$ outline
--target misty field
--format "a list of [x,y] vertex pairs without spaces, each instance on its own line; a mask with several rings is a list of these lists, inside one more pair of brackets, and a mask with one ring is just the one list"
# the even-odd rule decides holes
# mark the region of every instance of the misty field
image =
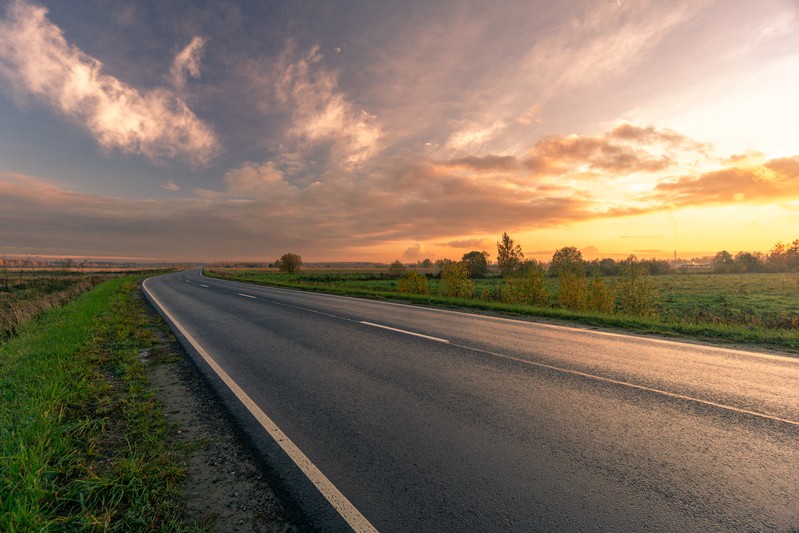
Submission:
[[[535,306],[503,303],[501,296],[508,281],[498,277],[471,280],[473,287],[472,298],[453,298],[441,296],[441,281],[436,275],[439,269],[418,270],[426,279],[427,294],[410,294],[399,292],[402,279],[390,278],[385,269],[352,270],[346,269],[306,269],[293,274],[281,273],[273,269],[213,269],[205,271],[213,275],[250,282],[369,297],[402,299],[422,303],[469,307],[486,310],[577,321],[587,324],[735,342],[775,345],[792,350],[799,350],[799,273],[733,274],[670,274],[645,276],[653,301],[652,311],[643,316],[634,316],[621,310],[613,295],[622,281],[618,276],[600,278],[613,305],[605,312],[568,309],[561,302],[559,295],[562,291],[558,278],[544,277],[543,301]],[[592,283],[594,278],[587,278],[586,283]]]

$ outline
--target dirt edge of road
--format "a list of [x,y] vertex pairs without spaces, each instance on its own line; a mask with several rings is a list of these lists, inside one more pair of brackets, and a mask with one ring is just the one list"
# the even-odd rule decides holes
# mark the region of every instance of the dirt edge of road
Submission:
[[186,448],[185,466],[187,470],[184,492],[186,521],[205,529],[218,532],[265,532],[288,533],[309,531],[299,518],[291,515],[276,496],[250,450],[244,442],[189,357],[185,354],[174,336],[158,314],[140,294],[145,314],[146,326],[158,340],[151,350],[140,354],[154,393],[162,406],[164,416],[174,429],[175,446]]

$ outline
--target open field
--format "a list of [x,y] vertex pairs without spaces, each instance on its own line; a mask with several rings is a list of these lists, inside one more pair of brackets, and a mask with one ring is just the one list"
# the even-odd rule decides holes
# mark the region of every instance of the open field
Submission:
[[[574,321],[596,326],[616,327],[630,330],[738,343],[766,345],[799,352],[799,274],[672,274],[647,277],[657,304],[651,316],[634,316],[618,312],[604,313],[565,309],[558,304],[559,283],[557,278],[544,279],[547,296],[546,304],[537,306],[504,303],[498,298],[506,281],[500,278],[474,279],[474,298],[455,298],[440,296],[440,279],[428,279],[429,295],[397,293],[398,280],[389,278],[384,270],[357,271],[337,269],[305,270],[289,275],[270,269],[209,269],[208,274],[244,281],[367,297],[400,299],[425,304],[454,306]],[[616,276],[601,279],[611,293],[621,281]]]
[[0,278],[0,341],[8,338],[15,334],[19,327],[33,320],[39,313],[62,305],[74,297],[90,289],[110,277],[109,275],[65,275],[43,274],[39,273],[35,275],[28,274]]

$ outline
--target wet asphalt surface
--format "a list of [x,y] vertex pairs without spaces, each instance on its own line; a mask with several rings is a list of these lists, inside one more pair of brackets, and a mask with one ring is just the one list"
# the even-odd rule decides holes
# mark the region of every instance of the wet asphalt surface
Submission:
[[[241,284],[201,277],[197,270],[150,279],[148,288],[214,359],[379,531],[611,531],[788,530],[799,527],[799,359],[407,306]],[[276,447],[268,435],[234,405],[230,409],[295,508],[320,530],[347,528]]]

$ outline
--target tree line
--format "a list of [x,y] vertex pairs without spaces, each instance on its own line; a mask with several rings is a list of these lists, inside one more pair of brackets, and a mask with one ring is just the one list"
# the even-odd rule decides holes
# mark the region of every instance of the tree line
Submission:
[[[622,276],[633,262],[642,273],[657,275],[669,273],[672,269],[668,261],[656,259],[640,260],[633,255],[619,261],[609,258],[585,260],[577,247],[569,246],[556,250],[548,264],[534,259],[525,259],[521,245],[517,244],[506,232],[497,243],[496,270],[501,277],[507,278],[519,273],[523,274],[532,270],[541,270],[550,277],[559,277],[564,271],[589,276]],[[716,253],[711,263],[711,270],[715,273],[756,273],[799,272],[799,238],[786,245],[778,241],[768,253],[739,251],[735,256],[725,250]],[[492,275],[489,252],[472,250],[463,255],[460,261],[449,259],[440,259],[434,262],[428,257],[417,264],[422,268],[438,267],[441,273],[453,264],[460,263],[470,278],[483,278]],[[270,265],[288,273],[294,273],[300,270],[302,259],[298,254],[287,253]],[[387,273],[389,277],[399,278],[406,274],[407,268],[399,259],[389,265]]]
[[[580,251],[574,247],[565,247],[556,251],[548,265],[536,260],[524,258],[523,249],[504,232],[497,246],[496,267],[504,282],[476,289],[473,279],[487,276],[489,272],[488,252],[474,251],[465,254],[459,262],[445,259],[435,262],[440,268],[437,294],[442,296],[462,298],[478,298],[483,300],[544,307],[555,306],[578,311],[590,311],[604,313],[619,313],[641,316],[652,316],[658,313],[658,295],[649,278],[650,272],[663,270],[663,266],[658,262],[640,261],[632,255],[623,261],[588,262],[583,259]],[[419,294],[431,294],[428,277],[415,270],[407,271],[401,261],[395,261],[388,269],[398,277],[397,291]],[[602,277],[603,273],[618,275],[618,279],[609,285]],[[552,292],[546,276],[557,277],[556,291]]]
[[756,273],[799,272],[799,238],[786,245],[781,242],[777,242],[768,253],[739,251],[735,256],[725,250],[717,252],[711,264],[712,271],[716,273]]

